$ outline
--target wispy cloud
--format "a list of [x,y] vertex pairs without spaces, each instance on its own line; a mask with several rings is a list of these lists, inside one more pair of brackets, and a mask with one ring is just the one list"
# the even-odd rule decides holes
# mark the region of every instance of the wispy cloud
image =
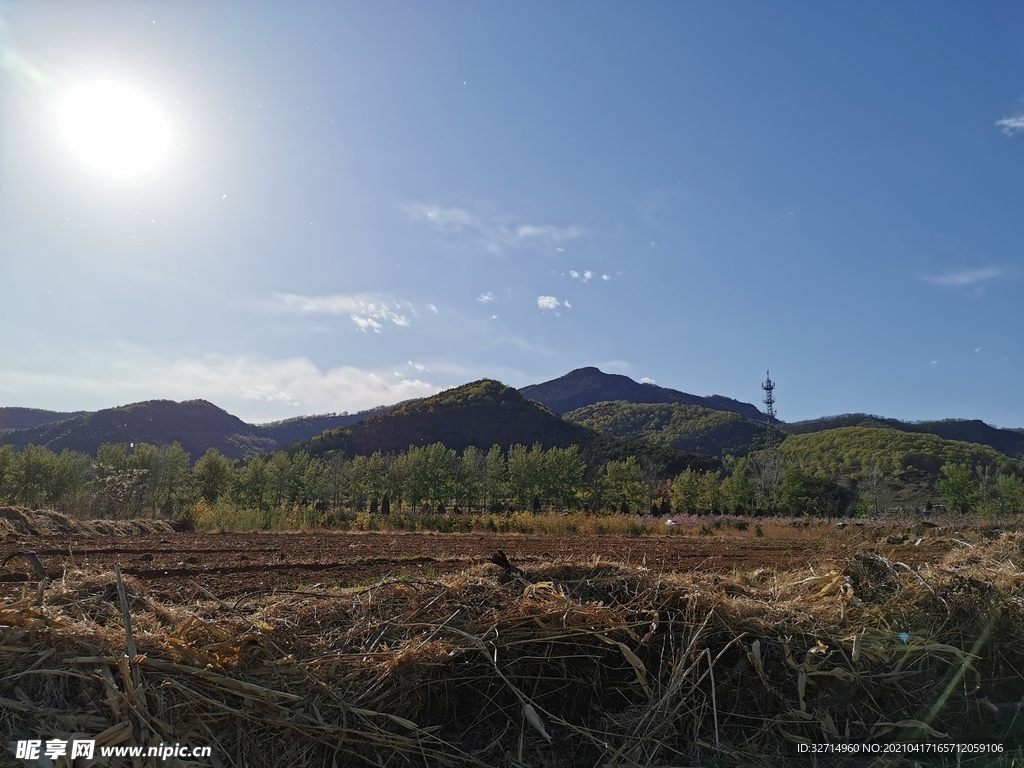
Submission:
[[349,366],[322,368],[306,357],[271,359],[241,355],[230,356],[211,354],[198,357],[178,358],[158,356],[143,348],[110,350],[102,359],[95,350],[69,350],[64,359],[80,358],[83,364],[71,375],[65,370],[4,369],[1,377],[8,390],[46,392],[49,399],[68,403],[74,407],[103,407],[155,398],[182,400],[203,398],[248,421],[271,420],[301,413],[350,412],[436,393],[440,388],[420,378],[421,372],[411,369],[408,374],[393,378],[390,367],[380,371]]
[[494,302],[494,296],[492,292],[487,292],[480,295],[476,300],[477,302],[484,303]]
[[994,124],[1001,129],[1003,133],[1009,136],[1024,130],[1024,114],[1019,114],[1014,116],[1001,119]]
[[581,236],[584,231],[578,226],[561,227],[549,224],[515,223],[514,217],[506,216],[483,217],[465,209],[415,203],[406,208],[411,218],[427,225],[439,233],[451,236],[470,236],[484,246],[486,250],[497,253],[509,248],[523,247],[552,248]]
[[323,371],[308,359],[260,360],[240,356],[231,357],[208,356],[197,360],[178,360],[163,369],[159,375],[179,397],[194,397],[198,394],[214,401],[224,397],[240,396],[244,400],[284,403],[291,407],[301,407],[307,412],[348,410],[353,411],[385,403],[436,393],[437,388],[418,379],[404,377],[396,383],[377,373],[349,366],[343,366]]
[[372,330],[379,333],[383,328],[385,323],[401,326],[409,326],[409,319],[399,311],[404,307],[412,308],[407,302],[389,302],[378,297],[361,295],[349,296],[336,294],[324,296],[305,296],[294,294],[276,294],[286,309],[305,314],[320,314],[341,315],[348,314],[357,327],[363,331]]
[[1003,269],[995,267],[987,267],[979,269],[952,270],[939,275],[924,276],[925,280],[934,284],[955,287],[981,286],[989,281],[1006,275]]
[[572,279],[580,280],[583,282],[587,282],[592,279],[595,275],[595,273],[589,270],[587,270],[581,273],[575,270],[570,270],[569,274]]
[[555,296],[540,296],[537,300],[538,307],[544,310],[553,310],[558,308],[562,304]]

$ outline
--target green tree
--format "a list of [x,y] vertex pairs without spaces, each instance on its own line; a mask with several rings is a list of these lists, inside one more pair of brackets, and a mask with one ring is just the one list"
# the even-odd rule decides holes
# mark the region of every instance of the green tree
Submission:
[[1019,475],[1013,474],[1000,475],[997,481],[997,493],[1000,512],[1007,514],[1019,514],[1024,513],[1024,481]]
[[13,464],[14,456],[14,452],[12,446],[3,444],[0,448],[0,502],[11,502],[14,500],[12,487],[13,481],[11,474],[11,468]]
[[53,452],[44,447],[30,444],[15,454],[9,472],[15,501],[33,509],[40,509],[46,504],[50,497],[56,458]]
[[743,513],[752,511],[755,506],[756,489],[749,476],[749,463],[746,456],[733,462],[728,462],[731,466],[731,473],[724,479],[722,484],[723,502],[726,508],[735,513]]
[[670,487],[670,496],[673,510],[692,514],[698,511],[700,499],[700,475],[689,466],[673,480]]
[[86,454],[64,448],[54,459],[48,496],[60,510],[73,515],[83,514],[87,510],[88,499],[84,491],[89,469],[92,463],[91,458]]
[[252,457],[238,474],[239,500],[244,506],[266,512],[269,508],[268,499],[268,475],[266,462],[261,457]]
[[518,509],[528,509],[532,507],[534,499],[540,499],[544,494],[545,471],[543,449],[539,443],[529,448],[520,444],[514,445],[509,448],[507,460],[509,481],[509,493],[514,506]]
[[496,444],[490,448],[486,457],[485,482],[484,492],[485,496],[485,503],[490,511],[497,511],[504,501],[508,492],[508,480],[507,463],[503,450]]
[[156,476],[153,481],[156,492],[156,503],[161,513],[169,518],[178,516],[191,499],[191,477],[189,471],[191,456],[177,441],[160,449],[156,470]]
[[211,447],[196,463],[192,473],[200,496],[208,503],[212,505],[216,503],[218,499],[228,491],[231,485],[233,466],[230,460],[225,457],[215,448]]
[[272,508],[278,509],[288,500],[289,488],[289,481],[291,474],[291,460],[285,451],[276,451],[270,457],[267,462],[268,491]]
[[965,513],[970,510],[975,500],[976,490],[973,474],[968,465],[959,463],[947,463],[941,469],[942,476],[938,482],[938,489],[946,498],[948,509],[955,510]]
[[456,451],[447,448],[441,443],[436,443],[425,447],[428,482],[428,500],[434,509],[439,510],[449,504],[454,493],[455,479]]
[[706,511],[718,515],[722,510],[724,495],[722,489],[722,480],[720,471],[711,472],[707,471],[700,474],[700,478],[698,486],[698,508],[702,511]]
[[830,517],[846,514],[853,499],[852,492],[829,479],[809,474],[798,467],[787,467],[782,477],[780,500],[780,510],[793,515],[812,515]]
[[458,460],[456,474],[456,480],[455,503],[457,507],[463,507],[470,512],[481,503],[485,481],[486,465],[484,456],[476,446],[468,446]]
[[425,448],[411,445],[401,462],[401,472],[403,479],[403,497],[415,511],[425,501],[429,499],[430,491],[429,463]]
[[389,457],[378,450],[367,458],[364,471],[364,477],[363,481],[365,490],[369,498],[378,505],[382,502],[383,497],[389,490]]
[[327,498],[334,509],[340,509],[346,496],[351,472],[351,461],[346,458],[342,452],[332,451],[324,455],[325,463],[325,470],[321,479],[323,496]]
[[635,457],[631,456],[623,461],[611,461],[607,463],[598,483],[603,507],[614,511],[626,510],[634,512],[645,509],[648,499],[648,490],[640,467]]
[[547,451],[544,458],[545,500],[563,510],[579,508],[583,490],[586,464],[580,455],[578,446],[573,445],[567,448],[552,448]]

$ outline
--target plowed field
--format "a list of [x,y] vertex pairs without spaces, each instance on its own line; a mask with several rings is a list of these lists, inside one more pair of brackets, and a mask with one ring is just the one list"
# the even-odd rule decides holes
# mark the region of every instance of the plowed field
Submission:
[[104,571],[119,562],[123,571],[148,584],[152,594],[180,602],[209,593],[224,599],[259,592],[298,590],[316,585],[343,586],[370,584],[386,576],[418,579],[459,571],[485,562],[500,549],[513,563],[527,570],[541,563],[600,561],[642,565],[652,570],[675,571],[705,570],[827,568],[859,551],[872,551],[908,564],[937,560],[957,543],[936,531],[897,544],[876,532],[852,527],[842,531],[823,525],[810,528],[766,532],[765,537],[755,537],[752,531],[721,530],[709,535],[620,536],[466,533],[323,532],[307,533],[170,533],[136,536],[8,536],[0,545],[0,561],[14,555],[0,570],[0,594],[10,595],[21,590],[25,582],[39,580],[29,559],[14,553],[25,551],[36,552],[51,578],[59,578],[68,566]]

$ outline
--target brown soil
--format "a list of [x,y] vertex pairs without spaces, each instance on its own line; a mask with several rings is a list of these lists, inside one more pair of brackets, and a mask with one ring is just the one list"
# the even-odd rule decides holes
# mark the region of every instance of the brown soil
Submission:
[[477,533],[313,532],[291,533],[166,533],[150,535],[54,535],[42,537],[8,534],[0,544],[0,561],[14,555],[0,570],[0,595],[19,594],[26,582],[38,579],[28,558],[14,554],[20,551],[36,552],[51,578],[59,578],[67,567],[80,567],[91,571],[108,570],[119,562],[123,571],[148,584],[152,594],[177,601],[198,598],[205,590],[223,599],[250,593],[296,590],[321,586],[349,586],[369,584],[388,576],[416,580],[459,571],[487,562],[500,548],[514,564],[528,571],[542,564],[587,560],[644,566],[653,571],[676,572],[769,569],[827,568],[859,551],[872,551],[911,565],[937,561],[958,543],[929,530],[916,547],[914,535],[901,544],[887,542],[886,536],[853,528],[842,531],[823,525],[809,529],[786,530],[782,525],[759,538],[751,531],[723,529],[710,535],[619,536]]

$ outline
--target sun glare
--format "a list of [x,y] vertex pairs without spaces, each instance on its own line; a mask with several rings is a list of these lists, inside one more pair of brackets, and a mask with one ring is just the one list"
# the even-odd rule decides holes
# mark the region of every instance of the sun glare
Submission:
[[116,83],[94,83],[76,88],[65,97],[60,107],[60,121],[62,132],[76,154],[89,165],[106,174],[121,176],[134,175],[151,169],[162,159],[167,149],[169,136],[165,121],[154,103],[138,91]]

